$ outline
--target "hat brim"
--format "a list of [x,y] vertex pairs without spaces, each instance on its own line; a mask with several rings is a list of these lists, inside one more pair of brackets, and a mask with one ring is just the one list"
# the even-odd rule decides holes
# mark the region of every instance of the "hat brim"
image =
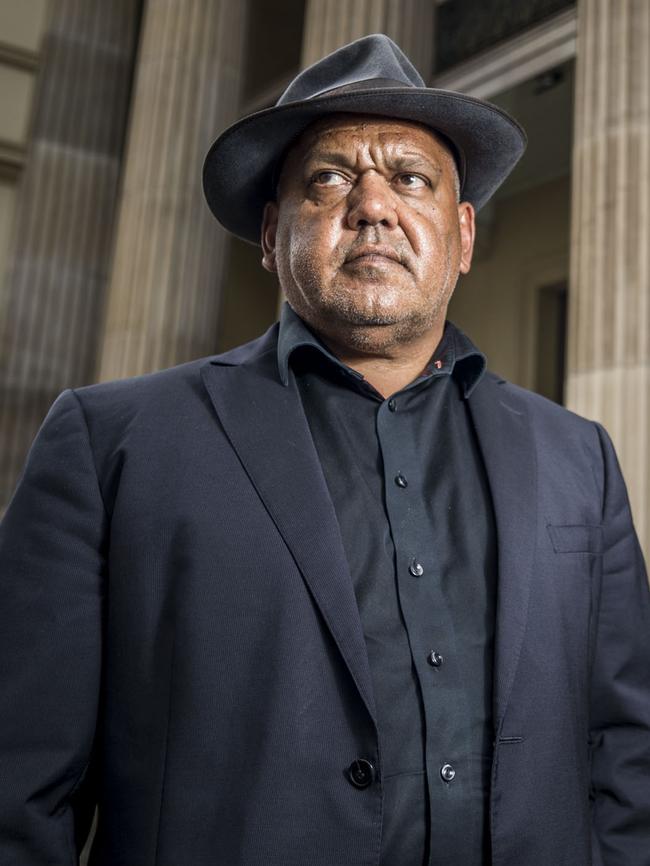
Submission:
[[525,150],[527,137],[519,124],[500,108],[484,101],[451,91],[410,87],[355,90],[269,108],[246,117],[234,124],[218,137],[209,150],[203,168],[203,188],[210,209],[219,222],[231,233],[251,243],[259,244],[263,211],[266,203],[274,198],[273,179],[279,162],[294,139],[319,117],[340,112],[377,115],[421,123],[446,136],[456,148],[461,177],[461,198],[480,210],[513,169]]

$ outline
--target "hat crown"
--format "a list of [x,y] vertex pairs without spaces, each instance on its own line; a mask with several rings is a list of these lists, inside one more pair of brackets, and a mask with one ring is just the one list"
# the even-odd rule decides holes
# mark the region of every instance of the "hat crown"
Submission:
[[383,34],[373,34],[359,39],[335,51],[301,72],[289,85],[275,105],[279,106],[300,101],[312,99],[335,89],[352,85],[358,85],[367,81],[370,87],[373,79],[392,82],[393,86],[418,87],[425,87],[425,83],[409,59],[391,39]]
[[203,169],[203,185],[207,201],[214,215],[232,233],[253,243],[259,243],[265,205],[275,197],[278,172],[289,147],[313,123],[324,116],[340,113],[369,115],[420,124],[429,127],[449,142],[459,166],[462,198],[478,209],[484,205],[511,171],[525,150],[526,136],[520,126],[502,108],[461,93],[427,87],[412,63],[395,43],[384,34],[373,34],[344,46],[301,72],[288,87],[275,106],[244,117],[222,132],[208,152]]

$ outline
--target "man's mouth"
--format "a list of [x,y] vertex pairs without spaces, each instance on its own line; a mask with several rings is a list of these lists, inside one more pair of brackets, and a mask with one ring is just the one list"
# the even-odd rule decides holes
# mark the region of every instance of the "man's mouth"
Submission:
[[381,263],[388,260],[404,266],[401,256],[391,247],[385,245],[371,244],[367,244],[353,249],[348,254],[345,260],[346,265],[356,261],[363,264]]

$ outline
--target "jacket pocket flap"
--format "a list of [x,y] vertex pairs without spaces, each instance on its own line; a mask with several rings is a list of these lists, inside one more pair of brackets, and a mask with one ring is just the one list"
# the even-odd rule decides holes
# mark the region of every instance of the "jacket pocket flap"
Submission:
[[602,527],[598,525],[552,525],[548,524],[547,528],[553,547],[556,553],[580,552],[598,554],[602,553]]

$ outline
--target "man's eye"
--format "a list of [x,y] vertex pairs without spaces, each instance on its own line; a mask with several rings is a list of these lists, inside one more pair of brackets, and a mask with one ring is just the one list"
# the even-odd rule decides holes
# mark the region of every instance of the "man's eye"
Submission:
[[333,171],[325,170],[316,173],[312,178],[312,182],[322,186],[332,187],[339,186],[346,183],[346,178],[337,172]]
[[396,179],[398,184],[409,189],[416,189],[423,188],[428,185],[427,179],[419,175],[411,173],[403,173],[398,175]]

